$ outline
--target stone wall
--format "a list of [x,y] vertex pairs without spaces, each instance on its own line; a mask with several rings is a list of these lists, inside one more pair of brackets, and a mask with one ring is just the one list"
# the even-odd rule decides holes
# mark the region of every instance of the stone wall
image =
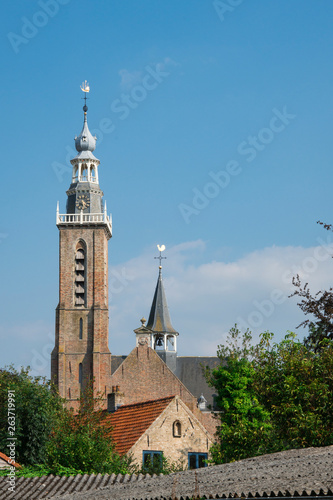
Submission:
[[[138,465],[142,465],[143,451],[162,451],[164,456],[172,462],[176,462],[180,461],[184,464],[184,468],[188,468],[188,452],[209,453],[209,449],[212,444],[212,439],[208,432],[183,402],[176,396],[168,406],[130,450]],[[175,431],[174,426],[175,422],[180,423],[180,436],[175,436]]]

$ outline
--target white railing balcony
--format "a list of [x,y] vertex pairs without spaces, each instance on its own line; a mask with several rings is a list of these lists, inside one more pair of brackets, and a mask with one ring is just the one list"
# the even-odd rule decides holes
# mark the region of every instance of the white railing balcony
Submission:
[[100,213],[83,213],[83,210],[79,213],[73,214],[60,214],[57,209],[56,222],[57,226],[68,225],[106,225],[111,237],[112,235],[112,216],[107,216],[106,212]]

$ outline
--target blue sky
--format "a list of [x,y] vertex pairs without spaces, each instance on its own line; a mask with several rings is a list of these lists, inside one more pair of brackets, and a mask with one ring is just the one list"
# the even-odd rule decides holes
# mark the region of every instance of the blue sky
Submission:
[[315,290],[331,285],[331,236],[315,224],[318,219],[332,223],[332,24],[333,4],[326,0],[220,0],[174,0],[110,1],[44,0],[10,2],[0,21],[2,38],[2,154],[3,158],[0,235],[1,275],[0,364],[31,365],[36,373],[49,374],[49,356],[54,334],[54,312],[58,297],[58,231],[55,225],[56,204],[59,199],[61,212],[65,212],[66,192],[70,183],[69,159],[73,156],[74,137],[82,128],[82,80],[90,82],[88,121],[90,129],[99,139],[95,154],[100,160],[100,183],[113,218],[113,237],[109,244],[110,290],[110,350],[116,354],[128,353],[134,345],[134,333],[142,314],[147,318],[157,277],[156,244],[164,243],[167,247],[163,270],[172,321],[179,332],[179,353],[185,355],[213,354],[235,321],[252,328],[255,338],[264,328],[274,331],[278,340],[303,319],[295,300],[289,299],[291,275],[298,271]]

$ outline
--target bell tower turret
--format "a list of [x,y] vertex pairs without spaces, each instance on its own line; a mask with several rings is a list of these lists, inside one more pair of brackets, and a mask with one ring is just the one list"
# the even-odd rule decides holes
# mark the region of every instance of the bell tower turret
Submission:
[[150,345],[173,372],[176,372],[177,360],[177,338],[179,334],[173,327],[171,322],[162,276],[162,268],[161,261],[166,257],[162,257],[162,253],[165,249],[165,245],[158,246],[160,253],[159,257],[154,257],[160,260],[159,273],[154,295],[147,325],[140,329],[135,331],[138,338],[138,334],[142,335],[146,332],[150,332]]

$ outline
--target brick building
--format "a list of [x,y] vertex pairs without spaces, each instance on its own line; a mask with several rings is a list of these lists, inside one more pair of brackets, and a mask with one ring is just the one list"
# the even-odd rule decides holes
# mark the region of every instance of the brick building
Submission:
[[136,345],[128,356],[111,356],[108,344],[108,242],[112,235],[112,221],[107,212],[99,182],[99,161],[93,154],[97,139],[90,134],[87,121],[87,105],[83,106],[84,121],[81,133],[75,139],[77,154],[71,161],[73,167],[71,184],[67,192],[66,214],[60,213],[58,204],[56,218],[59,234],[59,303],[56,310],[55,346],[51,355],[51,377],[58,385],[60,396],[66,399],[69,407],[77,408],[79,395],[89,380],[94,379],[95,390],[104,395],[104,407],[115,410],[121,404],[125,405],[141,403],[145,401],[178,396],[181,405],[185,405],[196,421],[212,435],[215,429],[215,422],[207,407],[207,403],[214,405],[214,394],[205,381],[201,364],[213,368],[218,362],[217,357],[178,357],[177,352],[177,341],[179,334],[172,326],[162,278],[161,252],[158,279],[147,324],[143,317],[140,328],[135,329]]
[[112,435],[116,444],[116,451],[121,454],[130,453],[138,464],[146,464],[163,455],[169,460],[193,468],[204,465],[204,460],[208,459],[209,449],[213,442],[213,438],[208,431],[184,403],[179,396],[170,396],[164,398],[120,406],[115,412],[109,414],[109,419],[113,427]]

